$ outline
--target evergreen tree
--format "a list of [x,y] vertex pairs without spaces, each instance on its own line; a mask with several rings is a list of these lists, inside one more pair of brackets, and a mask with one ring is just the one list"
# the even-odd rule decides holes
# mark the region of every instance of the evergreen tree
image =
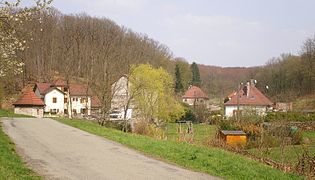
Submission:
[[192,79],[191,83],[192,85],[200,87],[201,86],[201,82],[199,70],[198,65],[194,62],[193,62],[190,68],[191,68],[192,75]]
[[176,64],[175,69],[175,93],[179,93],[183,92],[183,87],[181,74],[180,69],[178,64]]

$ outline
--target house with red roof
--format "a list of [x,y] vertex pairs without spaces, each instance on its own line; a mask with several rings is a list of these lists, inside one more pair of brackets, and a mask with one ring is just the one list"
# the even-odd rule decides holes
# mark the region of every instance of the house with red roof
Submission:
[[228,96],[228,101],[224,103],[225,116],[227,117],[231,117],[235,115],[239,109],[240,112],[247,110],[255,111],[256,113],[260,115],[264,115],[269,108],[271,108],[273,103],[260,91],[255,87],[255,83],[253,81],[249,82],[243,87],[238,91],[234,92]]
[[190,86],[183,96],[182,97],[182,101],[187,104],[191,106],[200,105],[206,105],[208,108],[209,104],[209,98],[199,87],[195,86]]
[[[88,86],[81,84],[75,83],[71,83],[67,84],[64,80],[59,79],[52,83],[36,83],[34,89],[35,94],[44,101],[45,105],[44,113],[57,114],[61,115],[70,113],[72,115],[91,115],[91,108],[96,109],[100,107],[99,101],[96,97],[92,98],[93,94],[91,90]],[[72,111],[68,111],[69,108]],[[96,103],[93,105],[92,103]]]
[[41,118],[42,117],[43,117],[45,103],[38,97],[36,95],[33,91],[29,90],[25,92],[24,92],[22,96],[15,102],[13,103],[14,107],[14,112],[17,114],[21,114],[28,115]]

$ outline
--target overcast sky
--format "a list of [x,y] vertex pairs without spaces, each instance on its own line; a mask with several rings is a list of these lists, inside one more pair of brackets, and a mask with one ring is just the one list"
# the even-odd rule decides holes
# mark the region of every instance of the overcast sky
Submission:
[[117,24],[125,26],[137,32],[146,34],[150,37],[169,47],[173,53],[175,57],[183,57],[190,62],[194,61],[202,64],[224,66],[253,66],[265,64],[270,58],[279,56],[282,53],[287,53],[298,54],[304,40],[309,37],[315,35],[315,0],[54,0],[52,5],[62,12],[67,14],[84,12],[90,16],[105,17],[114,20]]

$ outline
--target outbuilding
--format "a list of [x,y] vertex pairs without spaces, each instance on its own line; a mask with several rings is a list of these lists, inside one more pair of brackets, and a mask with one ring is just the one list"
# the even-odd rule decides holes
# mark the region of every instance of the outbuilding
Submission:
[[238,130],[221,130],[220,133],[220,138],[224,140],[227,144],[232,145],[245,145],[247,141],[247,137],[245,132]]
[[43,117],[44,112],[44,108],[45,104],[44,103],[41,99],[37,97],[33,91],[29,90],[29,91],[24,92],[21,98],[19,99],[14,103],[13,102],[14,108],[14,112],[17,114],[21,114],[28,115],[40,118]]

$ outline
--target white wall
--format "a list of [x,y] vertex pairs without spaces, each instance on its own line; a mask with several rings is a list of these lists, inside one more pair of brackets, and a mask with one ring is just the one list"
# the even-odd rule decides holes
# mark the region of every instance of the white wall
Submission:
[[209,107],[209,100],[204,98],[197,98],[196,100],[191,98],[183,98],[182,101],[187,104],[191,106],[193,106],[195,102],[195,105],[199,105],[202,104],[207,106],[205,107]]
[[[49,112],[53,109],[58,109],[58,114],[63,114],[64,112],[65,107],[64,102],[64,94],[56,89],[53,89],[45,95],[44,101],[46,106],[45,107],[45,112]],[[57,102],[55,103],[53,103],[53,99],[54,97],[57,98]]]
[[[244,106],[240,105],[239,108],[241,110],[252,110],[257,111],[255,112],[259,115],[265,115],[266,113],[267,107],[265,106]],[[232,117],[233,115],[233,111],[236,110],[237,110],[237,106],[225,106],[225,116],[228,117]]]
[[[77,115],[78,114],[82,114],[81,109],[86,109],[89,116],[91,113],[91,98],[89,95],[88,97],[84,96],[70,96],[71,98],[72,106],[72,110],[76,110]],[[83,99],[84,97],[85,101],[81,103],[81,99]]]
[[17,114],[21,114],[28,115],[40,118],[44,117],[43,116],[43,107],[35,107],[37,106],[31,107],[18,107],[18,106],[14,108],[14,113]]

